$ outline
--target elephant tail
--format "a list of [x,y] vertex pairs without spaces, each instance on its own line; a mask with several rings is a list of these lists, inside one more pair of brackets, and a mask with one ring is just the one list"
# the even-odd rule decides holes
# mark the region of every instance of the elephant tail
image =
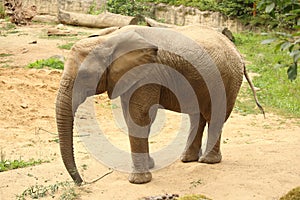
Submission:
[[244,74],[246,79],[249,84],[253,94],[256,104],[263,114],[265,119],[265,112],[263,108],[259,102],[257,96],[256,91],[254,87],[253,83],[250,78],[246,70],[246,66],[244,64]]

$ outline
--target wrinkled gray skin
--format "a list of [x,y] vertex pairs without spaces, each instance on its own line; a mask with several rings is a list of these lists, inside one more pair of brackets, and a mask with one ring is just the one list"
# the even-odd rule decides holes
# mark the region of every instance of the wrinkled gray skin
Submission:
[[[222,34],[206,27],[196,26],[183,27],[174,29],[174,33],[169,32],[165,29],[129,26],[119,29],[113,29],[108,31],[101,36],[85,39],[75,44],[67,61],[61,81],[56,103],[56,116],[61,152],[64,164],[74,181],[79,185],[83,182],[79,174],[74,160],[73,147],[73,128],[74,114],[78,106],[89,96],[102,93],[106,91],[111,99],[121,95],[123,112],[128,126],[133,164],[133,171],[128,178],[131,183],[145,183],[151,181],[152,176],[148,169],[154,167],[154,160],[149,156],[148,137],[151,124],[155,116],[157,108],[148,113],[152,105],[159,104],[165,108],[173,111],[186,113],[190,115],[191,129],[186,148],[181,157],[182,162],[198,161],[204,163],[219,163],[222,158],[220,150],[220,137],[223,124],[229,116],[233,108],[244,74],[247,75],[244,67],[244,63],[240,55],[232,43]],[[147,63],[154,63],[166,65],[180,73],[188,81],[196,96],[196,104],[180,100],[175,96],[180,95],[185,96],[186,86],[178,84],[175,79],[156,65],[151,70],[137,71],[131,73],[131,78],[122,79],[120,89],[113,91],[116,84],[126,72]],[[214,116],[221,116],[221,124],[213,123],[211,88],[219,89],[224,92],[217,97],[226,108],[218,107],[214,108],[220,112]],[[208,135],[218,136],[211,147],[202,155],[201,145],[203,130],[207,123],[209,126]],[[144,85],[140,83],[146,79],[159,82],[168,79],[168,85],[150,84]],[[189,44],[185,37],[190,38],[201,47],[200,50]],[[175,84],[175,89],[179,94],[170,91],[169,86]],[[175,43],[177,37],[183,40]],[[133,50],[128,53],[128,48]],[[211,86],[206,86],[208,81]],[[195,70],[194,62],[197,66]]]

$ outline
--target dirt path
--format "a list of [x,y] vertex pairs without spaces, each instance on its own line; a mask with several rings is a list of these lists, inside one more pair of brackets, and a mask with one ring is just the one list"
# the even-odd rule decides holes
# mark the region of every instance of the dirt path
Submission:
[[[216,200],[251,199],[277,199],[291,189],[300,185],[300,123],[299,119],[288,120],[270,113],[267,114],[267,119],[263,119],[263,115],[254,115],[240,116],[234,112],[224,129],[222,143],[223,163],[212,165],[193,163],[183,163],[177,161],[165,168],[154,172],[152,182],[144,185],[133,185],[127,182],[128,174],[115,171],[98,182],[76,189],[82,199],[125,199],[132,200],[147,196],[169,193],[183,194],[200,193]],[[61,74],[61,71],[41,69],[43,70],[16,68],[0,68],[0,140],[1,158],[11,160],[17,159],[28,160],[33,158],[45,160],[49,162],[37,166],[14,170],[0,173],[0,200],[14,199],[16,194],[20,194],[29,186],[37,184],[47,185],[71,179],[61,163],[56,133],[54,104]],[[11,34],[6,37],[0,36],[0,53],[10,53],[15,55],[5,58],[12,61],[6,63],[12,66],[23,66],[37,59],[46,58],[57,54],[67,56],[69,51],[58,49],[57,45],[65,42],[60,39],[52,40],[37,38],[46,28],[35,25],[31,27],[20,29],[20,33],[26,33],[26,35]],[[108,172],[108,168],[97,161],[87,152],[79,137],[75,137],[75,147],[76,161],[85,180],[89,181]],[[103,95],[96,98],[97,116],[105,131],[109,133],[112,141],[119,142],[121,146],[128,147],[128,141],[115,125],[108,100]],[[165,135],[160,135],[152,139],[151,148],[156,149],[168,142],[168,138],[177,126],[177,115],[168,111]],[[27,43],[37,39],[37,46],[32,46]],[[27,49],[27,53],[21,53],[23,48]],[[1,66],[4,62],[3,58],[1,58]],[[85,30],[89,33],[93,30]]]

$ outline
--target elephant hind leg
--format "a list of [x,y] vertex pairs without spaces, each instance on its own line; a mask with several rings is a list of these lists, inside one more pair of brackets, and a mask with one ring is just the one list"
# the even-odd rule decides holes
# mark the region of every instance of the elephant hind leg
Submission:
[[211,124],[209,124],[208,133],[208,137],[207,142],[206,149],[204,153],[199,159],[198,161],[201,163],[205,163],[209,164],[220,163],[222,159],[222,157],[220,149],[221,133],[223,131],[218,128],[211,127]]
[[189,135],[185,150],[181,156],[181,161],[183,162],[187,162],[198,161],[201,148],[203,132],[206,125],[206,121],[202,115],[203,114],[196,114],[192,115],[188,115],[190,116],[190,122],[191,126]]

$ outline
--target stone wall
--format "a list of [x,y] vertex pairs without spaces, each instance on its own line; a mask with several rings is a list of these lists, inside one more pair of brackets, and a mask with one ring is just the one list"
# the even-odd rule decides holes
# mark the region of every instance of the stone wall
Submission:
[[195,8],[182,6],[168,6],[164,4],[157,4],[154,9],[154,14],[157,19],[166,23],[180,25],[182,26],[185,25],[197,24],[198,23],[215,27],[227,27],[233,32],[239,32],[245,29],[241,22],[237,20],[228,18],[228,17],[222,14],[217,12],[205,11],[201,11]]
[[105,0],[23,0],[23,5],[26,6],[36,5],[39,14],[57,15],[58,11],[58,8],[69,11],[81,13],[87,13],[90,8],[94,3],[99,10],[103,4],[104,5]]
[[[218,27],[227,27],[233,32],[239,32],[245,29],[241,22],[237,20],[233,20],[227,17],[220,13],[216,12],[205,11],[201,11],[195,8],[182,6],[168,6],[164,4],[154,5],[153,11],[156,18],[166,23],[180,25],[188,25],[198,23],[211,26]],[[36,5],[38,9],[38,14],[44,14],[57,15],[58,11],[58,8],[69,11],[81,13],[87,13],[91,6],[96,2],[96,7],[99,9],[105,5],[106,0],[23,0],[23,4],[26,6]]]

